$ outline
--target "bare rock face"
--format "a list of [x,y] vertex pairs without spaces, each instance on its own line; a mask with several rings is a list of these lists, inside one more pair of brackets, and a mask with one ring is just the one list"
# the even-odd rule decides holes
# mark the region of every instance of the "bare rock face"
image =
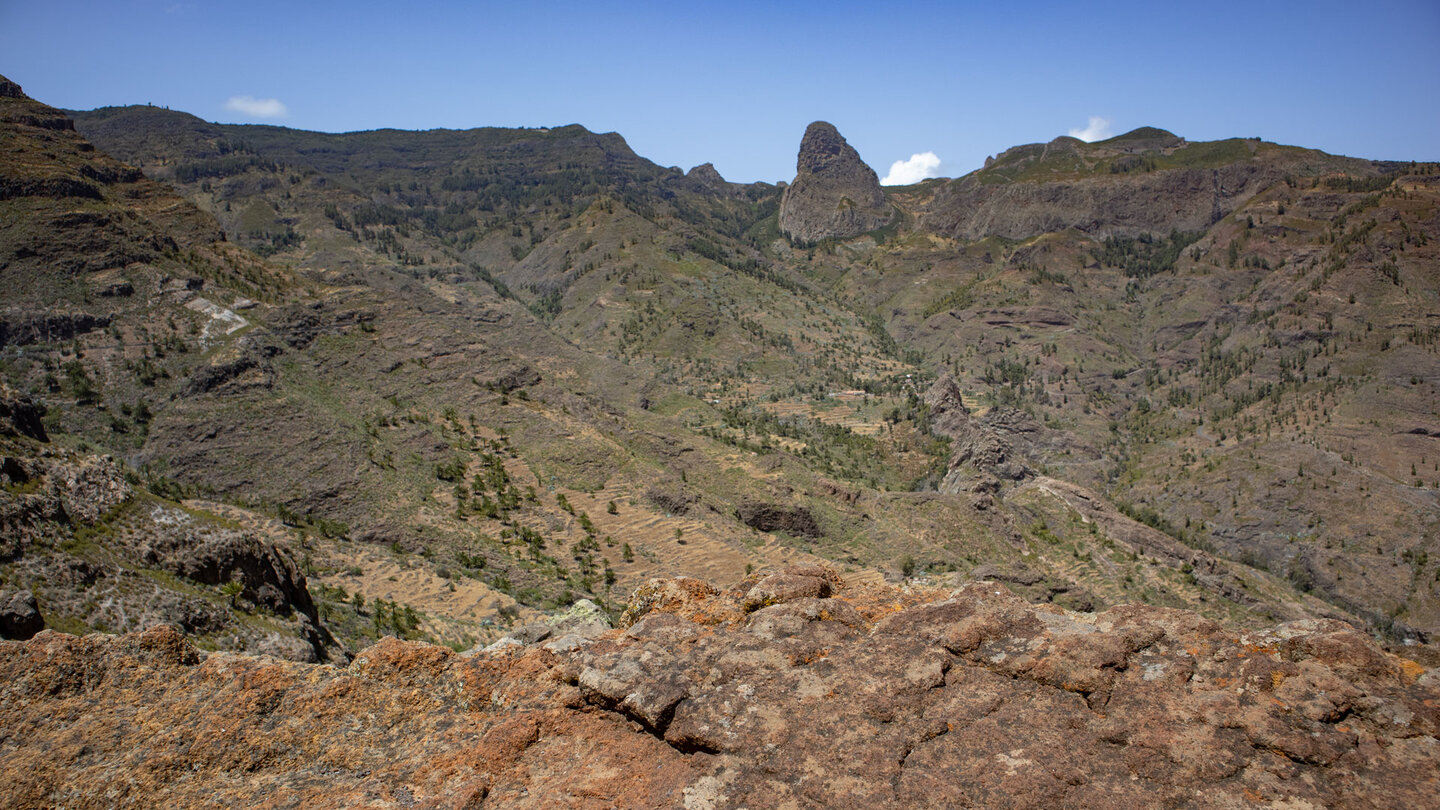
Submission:
[[923,399],[928,409],[933,431],[940,435],[953,438],[961,434],[969,421],[969,410],[964,404],[960,389],[953,376],[946,372],[927,391]]
[[42,420],[45,410],[44,405],[35,403],[29,396],[15,391],[7,385],[0,384],[0,435],[28,437],[41,442],[49,442]]
[[795,536],[818,538],[824,534],[809,509],[802,507],[792,507],[776,504],[753,502],[747,502],[738,506],[735,512],[737,519],[748,526],[762,532],[782,532]]
[[692,168],[685,177],[695,180],[708,187],[722,189],[727,185],[723,177],[713,165],[707,162]]
[[797,175],[794,182],[787,187],[782,198],[779,216],[780,229],[792,238],[804,242],[814,242],[829,238],[843,238],[879,228],[890,222],[894,212],[886,201],[876,174],[830,123],[816,121],[808,127],[802,140],[797,161]]
[[809,598],[828,598],[831,592],[831,584],[824,570],[816,566],[792,566],[785,569],[765,576],[746,592],[743,605],[745,611],[753,611],[778,604]]
[[24,640],[32,637],[44,629],[44,620],[40,612],[34,595],[27,590],[11,594],[0,591],[0,638],[6,638]]
[[[973,582],[956,590],[843,583],[833,572],[796,566],[758,573],[723,591],[686,578],[648,583],[631,601],[643,616],[576,649],[515,645],[462,656],[442,647],[385,638],[344,668],[225,653],[202,654],[167,626],[124,636],[41,634],[26,642],[0,642],[0,745],[8,767],[0,770],[0,792],[12,806],[92,806],[253,806],[284,796],[299,806],[736,808],[745,807],[1430,807],[1440,785],[1440,681],[1436,672],[1378,649],[1365,635],[1338,621],[1306,620],[1241,634],[1188,612],[1128,604],[1095,615],[1028,604],[994,581]],[[828,583],[828,596],[789,594],[748,613],[743,607],[756,588],[804,578]]]

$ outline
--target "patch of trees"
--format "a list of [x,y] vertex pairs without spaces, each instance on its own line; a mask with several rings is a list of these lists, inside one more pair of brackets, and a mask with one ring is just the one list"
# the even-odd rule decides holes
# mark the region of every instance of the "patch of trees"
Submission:
[[252,154],[230,154],[218,157],[202,159],[176,165],[174,169],[174,175],[177,180],[184,183],[194,182],[201,179],[232,176],[254,169],[273,172],[281,171],[282,165],[276,162],[264,159]]
[[1103,265],[1120,268],[1130,277],[1145,278],[1172,270],[1185,248],[1197,241],[1203,236],[1202,232],[1173,231],[1168,237],[1156,237],[1146,232],[1137,237],[1111,236],[1103,242],[1100,250],[1093,257]]

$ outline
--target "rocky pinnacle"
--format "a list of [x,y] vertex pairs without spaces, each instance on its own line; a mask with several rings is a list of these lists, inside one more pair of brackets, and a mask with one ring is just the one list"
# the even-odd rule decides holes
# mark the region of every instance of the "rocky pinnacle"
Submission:
[[890,221],[893,211],[885,199],[876,174],[831,124],[817,121],[809,125],[802,140],[797,160],[797,177],[784,193],[780,209],[780,228],[795,240],[807,242],[852,236],[883,226]]

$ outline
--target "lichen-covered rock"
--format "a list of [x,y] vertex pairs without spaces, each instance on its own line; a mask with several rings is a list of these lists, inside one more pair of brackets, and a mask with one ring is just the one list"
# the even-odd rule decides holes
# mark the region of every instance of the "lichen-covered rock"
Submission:
[[830,595],[830,583],[824,576],[790,570],[785,570],[768,575],[755,584],[746,594],[743,604],[745,610],[752,611],[765,607],[804,598],[824,598]]
[[815,242],[828,238],[843,238],[879,228],[889,223],[894,214],[882,191],[876,174],[830,123],[818,121],[809,125],[802,140],[797,160],[797,176],[783,193],[779,215],[779,228],[794,239],[804,242]]
[[[272,806],[278,796],[299,806],[743,808],[748,807],[1431,807],[1440,788],[1440,681],[1419,664],[1392,656],[1342,622],[1306,620],[1242,635],[1187,611],[1132,605],[1092,614],[1028,604],[994,581],[973,582],[952,591],[845,583],[822,569],[765,571],[723,591],[694,580],[655,580],[643,587],[630,627],[571,649],[516,645],[464,657],[431,645],[385,638],[343,669],[224,653],[201,655],[170,627],[126,636],[70,637],[48,631],[27,642],[0,642],[0,791],[9,806]],[[760,582],[812,574],[830,584],[830,597],[798,597],[744,614],[739,605]]]
[[580,646],[613,628],[608,616],[598,605],[588,599],[579,599],[564,611],[540,621],[528,623],[512,630],[505,638],[523,644],[533,644],[553,639],[547,647],[554,649],[561,648],[568,650]]

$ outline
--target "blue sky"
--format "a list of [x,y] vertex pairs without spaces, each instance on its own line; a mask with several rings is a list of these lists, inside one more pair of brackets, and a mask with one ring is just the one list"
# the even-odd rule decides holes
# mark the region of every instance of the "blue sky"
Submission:
[[1152,124],[1197,141],[1242,135],[1378,159],[1440,160],[1440,3],[1435,0],[1348,2],[1076,3],[782,2],[528,3],[311,1],[224,3],[196,0],[0,0],[0,71],[41,101],[68,109],[150,102],[224,122],[260,122],[320,130],[582,124],[594,130],[620,132],[638,153],[665,166],[712,162],[728,180],[790,180],[803,127],[813,119],[831,120],[883,178],[893,162],[929,152],[928,172],[958,177],[1005,148],[1086,129],[1095,117],[1113,134]]

